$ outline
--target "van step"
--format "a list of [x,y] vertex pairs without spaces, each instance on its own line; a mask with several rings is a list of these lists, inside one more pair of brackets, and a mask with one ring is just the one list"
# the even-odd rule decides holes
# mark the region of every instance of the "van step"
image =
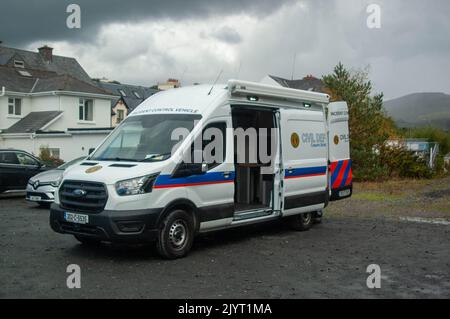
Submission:
[[274,211],[270,209],[266,209],[264,210],[250,211],[246,211],[236,212],[234,216],[233,221],[238,221],[256,218],[271,215],[273,212]]

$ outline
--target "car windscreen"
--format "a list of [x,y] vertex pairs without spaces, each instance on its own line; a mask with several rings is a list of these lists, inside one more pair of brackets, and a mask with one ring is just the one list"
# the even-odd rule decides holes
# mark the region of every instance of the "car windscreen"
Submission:
[[95,152],[89,159],[94,160],[129,161],[149,162],[166,160],[170,158],[173,147],[180,141],[172,139],[172,132],[176,129],[182,129],[191,132],[196,122],[201,119],[201,115],[185,114],[150,114],[146,115],[132,116],[123,121],[120,125]]

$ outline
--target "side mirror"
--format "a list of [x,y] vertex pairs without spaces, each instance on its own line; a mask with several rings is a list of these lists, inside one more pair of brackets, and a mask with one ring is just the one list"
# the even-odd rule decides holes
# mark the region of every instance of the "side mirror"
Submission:
[[88,152],[88,156],[89,155],[92,153],[94,153],[92,152],[96,149],[94,148],[90,148]]

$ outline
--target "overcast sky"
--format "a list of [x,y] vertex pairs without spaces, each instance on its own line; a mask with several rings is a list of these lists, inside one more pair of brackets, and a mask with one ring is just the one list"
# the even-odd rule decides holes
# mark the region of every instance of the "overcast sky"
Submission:
[[[234,78],[258,81],[268,74],[290,78],[293,72],[296,79],[309,74],[319,77],[330,72],[340,60],[349,68],[358,69],[370,66],[370,76],[376,90],[384,92],[387,99],[415,92],[450,92],[450,1],[446,0],[370,0],[284,0],[176,0],[172,1],[126,0],[93,1],[87,0],[2,0],[0,12],[0,38],[5,46],[17,47],[34,51],[44,43],[54,47],[54,54],[76,57],[91,77],[104,77],[131,84],[152,85],[171,77],[180,79],[185,84],[213,82],[222,69],[222,82]],[[66,25],[66,6],[75,2],[81,6],[81,29],[69,29]],[[368,29],[366,22],[368,15],[366,9],[369,4],[378,4],[381,8],[381,29]]]

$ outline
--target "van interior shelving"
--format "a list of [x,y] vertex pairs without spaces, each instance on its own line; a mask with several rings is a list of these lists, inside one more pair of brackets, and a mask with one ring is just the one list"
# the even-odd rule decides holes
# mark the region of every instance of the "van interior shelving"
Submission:
[[[235,212],[241,212],[273,208],[272,207],[273,200],[272,200],[274,184],[274,174],[262,174],[262,168],[270,166],[270,163],[264,163],[259,156],[261,143],[261,139],[266,139],[267,151],[267,155],[271,155],[272,150],[271,139],[272,129],[276,127],[275,120],[275,115],[274,110],[258,108],[239,106],[232,107],[232,115],[233,129],[241,128],[245,131],[249,128],[255,128],[257,135],[256,141],[251,141],[247,135],[246,139],[244,149],[238,150],[237,138],[235,137],[234,147],[235,167]],[[239,160],[238,151],[245,153],[245,161]],[[259,128],[265,128],[267,131],[260,132]],[[252,149],[257,154],[251,154]],[[256,142],[256,147],[252,144]]]

